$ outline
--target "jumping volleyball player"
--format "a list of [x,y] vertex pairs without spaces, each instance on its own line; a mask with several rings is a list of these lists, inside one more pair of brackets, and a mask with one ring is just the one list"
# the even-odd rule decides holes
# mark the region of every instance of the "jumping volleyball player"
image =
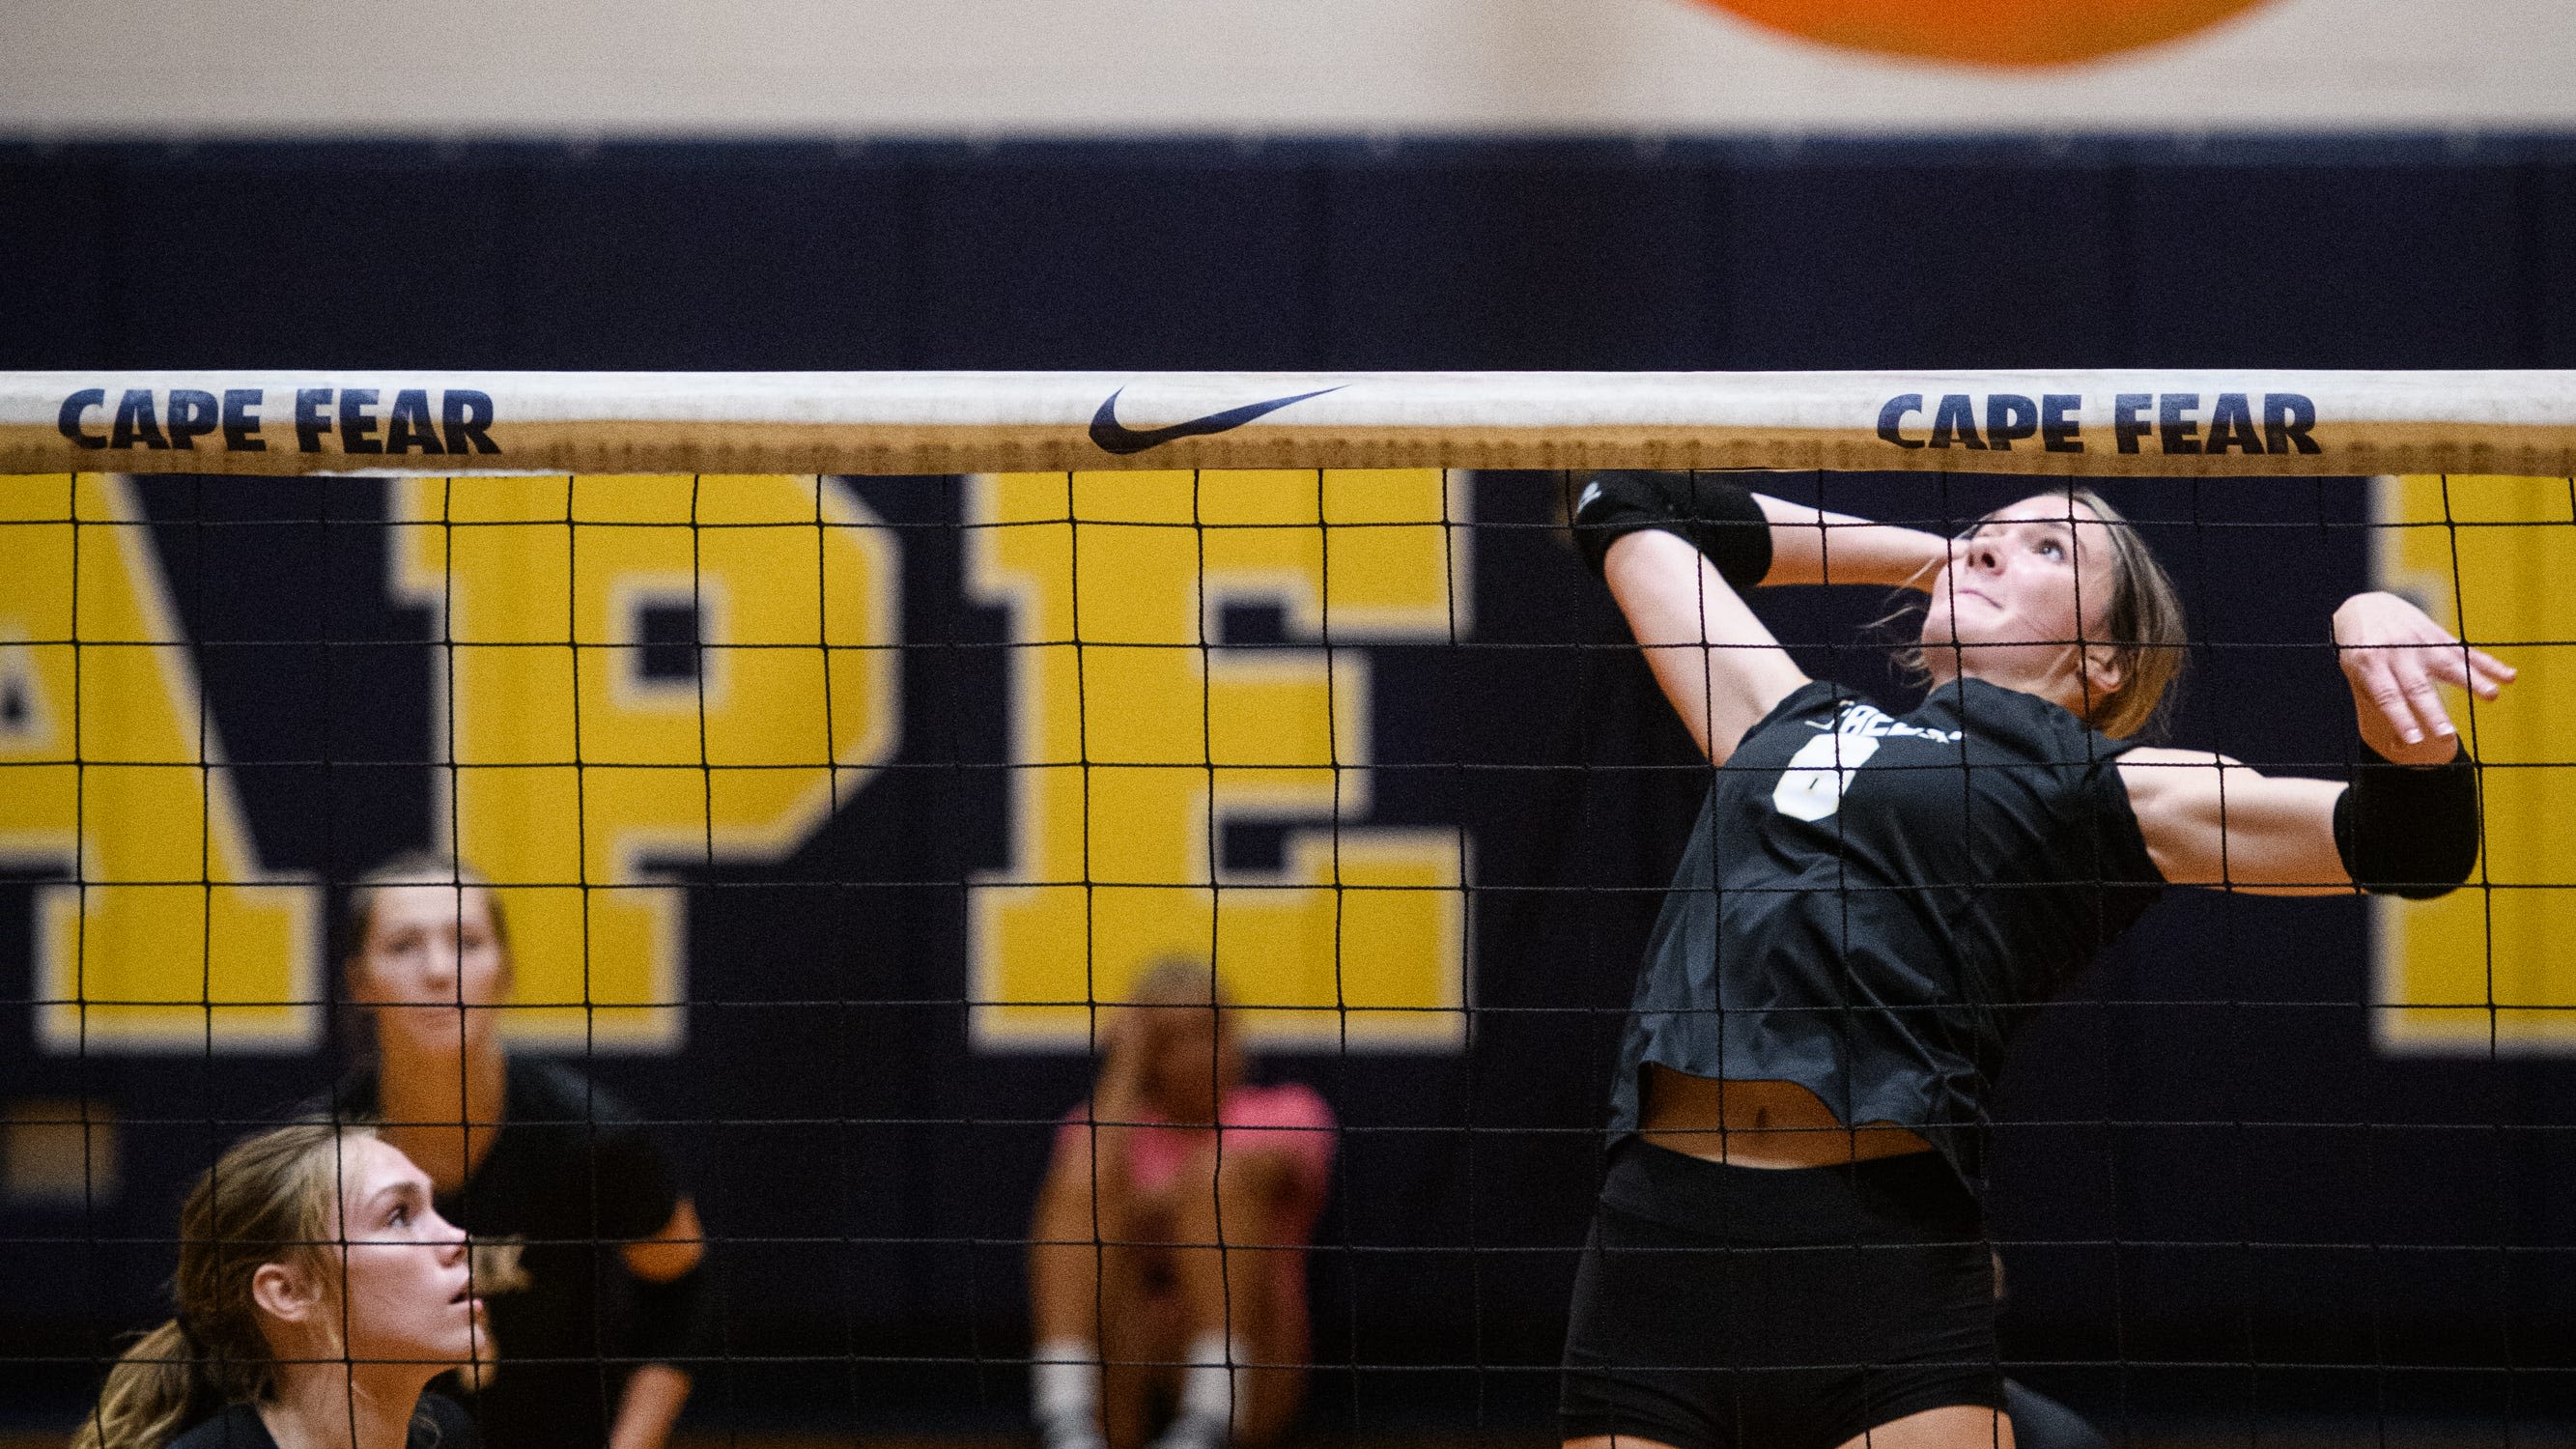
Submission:
[[[2480,826],[2475,775],[2434,688],[2441,680],[2493,699],[2515,673],[2386,592],[2350,597],[2332,619],[2367,755],[2352,784],[2266,776],[2214,753],[2133,745],[2178,670],[2186,640],[2173,587],[2131,527],[2087,489],[2045,493],[1994,512],[1958,541],[1793,506],[1711,478],[1612,472],[1591,479],[1575,512],[1576,539],[1607,581],[1662,690],[1717,770],[1647,951],[1613,1093],[1614,1152],[1575,1287],[1560,1411],[1568,1449],[1833,1449],[2011,1449],[1995,1337],[1994,1281],[1978,1198],[1988,1098],[2018,1006],[2045,1000],[2174,883],[2287,895],[2371,891],[2434,896],[2466,879]],[[1916,660],[1931,689],[1920,707],[1897,718],[1800,671],[1739,596],[1754,585],[1829,582],[1925,588],[1931,593]]]

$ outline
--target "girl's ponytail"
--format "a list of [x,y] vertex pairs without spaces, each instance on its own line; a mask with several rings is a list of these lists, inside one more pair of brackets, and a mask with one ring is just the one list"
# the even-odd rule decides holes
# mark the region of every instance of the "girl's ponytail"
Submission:
[[222,1406],[200,1360],[200,1350],[175,1317],[145,1334],[125,1351],[109,1373],[97,1406],[73,1439],[73,1449],[157,1449],[189,1426]]

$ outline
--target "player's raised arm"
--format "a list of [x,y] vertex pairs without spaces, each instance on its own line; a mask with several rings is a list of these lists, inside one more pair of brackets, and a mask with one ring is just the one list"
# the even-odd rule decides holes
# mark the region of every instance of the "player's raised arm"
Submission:
[[1810,584],[1857,585],[1927,589],[1948,557],[1949,540],[1939,535],[1797,504],[1757,493],[1754,498],[1768,522],[1772,554],[1769,571],[1760,582],[1766,586]]
[[2122,776],[2150,854],[2168,881],[2270,894],[2328,894],[2360,889],[2415,898],[2441,895],[2466,880],[2478,855],[2480,816],[2475,770],[2434,686],[2447,682],[2494,700],[2517,671],[2441,629],[2417,607],[2391,594],[2374,592],[2351,597],[2335,614],[2335,637],[2349,684],[2365,754],[2352,783],[2266,776],[2222,756],[2196,751],[2139,748],[2121,757]]
[[1867,583],[1917,586],[1946,556],[1946,543],[1934,536],[1783,502],[1709,475],[1621,471],[1594,474],[1578,497],[1573,520],[1576,542],[1608,583],[1664,692],[1698,745],[1717,764],[1729,759],[1744,733],[1807,679],[1737,592],[1767,583]]

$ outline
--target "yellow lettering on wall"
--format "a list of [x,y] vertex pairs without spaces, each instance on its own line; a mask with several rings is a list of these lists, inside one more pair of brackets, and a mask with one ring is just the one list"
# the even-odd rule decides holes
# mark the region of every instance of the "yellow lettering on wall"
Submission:
[[[678,1045],[685,987],[684,897],[655,866],[783,858],[867,780],[895,743],[897,566],[893,541],[871,511],[839,484],[804,476],[554,477],[396,480],[396,586],[444,618],[436,725],[448,771],[437,832],[502,889],[516,969],[510,1031],[516,1040],[663,1050]],[[649,669],[642,622],[653,609],[696,615],[696,664],[671,677]]]
[[[1121,999],[1144,968],[1165,957],[1213,958],[1249,1036],[1262,1042],[1452,1048],[1464,1039],[1464,846],[1456,829],[1370,825],[1372,669],[1360,642],[1452,639],[1467,631],[1465,491],[1438,471],[1009,474],[973,480],[966,547],[969,588],[1012,609],[1012,865],[972,886],[969,920],[974,1036],[986,1046],[1082,1046],[1095,1023],[1087,1004]],[[1292,822],[1282,870],[1229,871],[1216,859],[1227,820]],[[1218,647],[1220,610],[1245,601],[1281,608],[1291,646]]]
[[145,518],[126,479],[90,474],[0,477],[0,862],[65,877],[35,888],[34,965],[36,1037],[49,1050],[299,1050],[319,1039],[318,890],[262,872],[216,729],[205,711],[177,612],[169,603]]
[[2576,790],[2576,661],[2576,601],[2565,582],[2576,575],[2576,532],[2569,480],[2454,476],[2396,478],[2379,486],[2379,531],[2377,573],[2383,586],[2409,593],[2467,641],[2496,653],[2522,672],[2500,701],[2474,705],[2458,690],[2445,690],[2446,705],[2483,764],[2484,846],[2478,873],[2466,888],[2434,901],[2375,900],[2380,1041],[2404,1051],[2576,1050],[2576,982],[2566,947],[2576,936],[2576,875],[2569,871],[2565,821]]

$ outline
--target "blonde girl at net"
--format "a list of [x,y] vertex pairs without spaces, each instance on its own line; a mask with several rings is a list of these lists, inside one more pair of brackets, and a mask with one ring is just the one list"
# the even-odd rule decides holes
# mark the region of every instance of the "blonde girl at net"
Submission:
[[477,1449],[474,1429],[459,1405],[423,1389],[438,1374],[473,1363],[483,1332],[483,1304],[472,1292],[465,1235],[436,1213],[425,1173],[367,1128],[313,1123],[268,1130],[233,1145],[195,1185],[180,1214],[174,1317],[142,1336],[112,1367],[95,1408],[75,1435],[73,1449]]

